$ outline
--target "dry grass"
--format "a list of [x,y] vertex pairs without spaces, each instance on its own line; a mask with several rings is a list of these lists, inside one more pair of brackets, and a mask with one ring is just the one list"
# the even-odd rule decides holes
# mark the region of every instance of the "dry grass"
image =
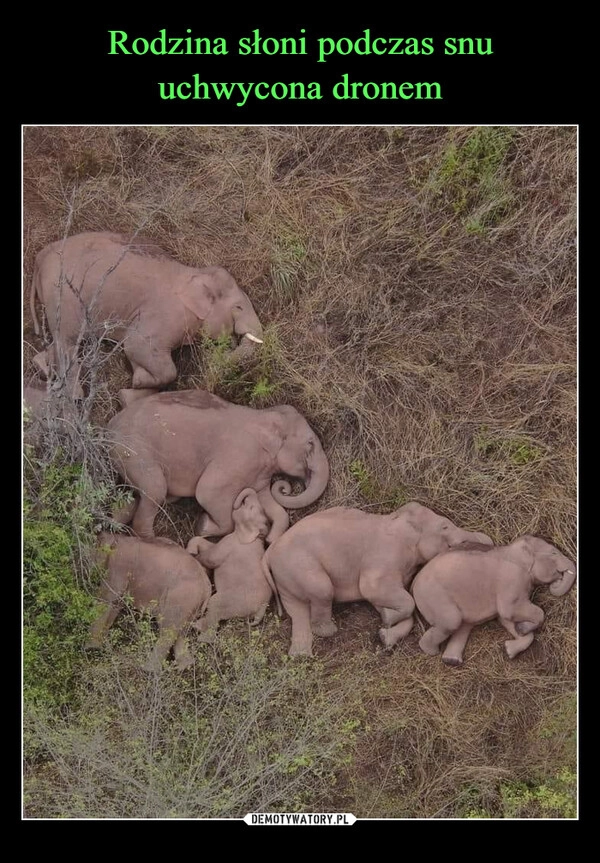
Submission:
[[[29,322],[28,289],[35,253],[66,230],[143,231],[187,265],[223,264],[249,294],[266,328],[266,348],[238,374],[223,366],[214,350],[181,349],[177,387],[206,386],[228,399],[259,405],[289,402],[303,412],[320,437],[331,460],[331,483],[316,508],[343,504],[385,513],[408,499],[418,499],[469,529],[483,530],[503,544],[526,532],[540,535],[576,557],[576,208],[576,132],[574,128],[136,127],[28,128],[25,133],[25,363],[40,349]],[[356,604],[336,609],[343,629],[334,640],[316,642],[332,674],[355,675],[366,717],[355,762],[324,806],[376,817],[457,817],[478,808],[502,816],[501,783],[552,778],[564,766],[574,767],[574,752],[560,742],[575,730],[574,700],[566,729],[545,736],[540,732],[576,689],[575,593],[560,601],[539,594],[547,619],[532,648],[511,664],[502,653],[503,634],[493,624],[472,635],[464,668],[451,670],[420,653],[415,632],[389,657],[375,644],[376,614]],[[95,418],[100,422],[117,409],[109,394],[125,384],[129,374],[123,354],[113,356],[102,374],[107,394]],[[191,506],[170,505],[161,518],[159,530],[185,542],[195,515]]]

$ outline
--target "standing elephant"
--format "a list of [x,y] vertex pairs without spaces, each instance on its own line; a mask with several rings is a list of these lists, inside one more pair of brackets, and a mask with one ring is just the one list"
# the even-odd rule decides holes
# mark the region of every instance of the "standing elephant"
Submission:
[[[286,405],[265,409],[255,409],[233,404],[202,390],[187,390],[155,394],[131,403],[108,422],[112,460],[119,473],[138,491],[139,499],[131,510],[115,517],[122,521],[133,519],[132,526],[139,537],[152,537],[154,518],[167,498],[194,497],[205,511],[195,531],[200,536],[221,536],[233,531],[232,508],[239,493],[246,488],[253,488],[272,525],[266,541],[271,542],[287,529],[289,521],[285,507],[294,509],[310,505],[322,495],[328,483],[329,464],[318,438],[306,421],[293,407]],[[278,473],[305,481],[306,489],[298,495],[291,495],[289,482],[279,481],[271,486],[271,480]]]
[[200,614],[204,612],[211,594],[211,583],[203,567],[180,546],[164,537],[146,541],[133,537],[102,533],[99,538],[98,560],[107,570],[107,576],[100,596],[106,608],[91,626],[88,648],[100,647],[105,632],[112,624],[120,611],[120,598],[130,594],[137,609],[151,611],[158,620],[160,631],[159,638],[145,667],[148,671],[157,671],[173,646],[177,668],[183,670],[194,662],[185,640],[184,629]]
[[[133,371],[132,387],[136,390],[162,388],[175,379],[177,372],[171,356],[172,349],[192,342],[200,329],[211,338],[234,334],[243,339],[233,356],[245,354],[254,342],[262,342],[262,327],[249,299],[226,270],[215,266],[198,269],[180,264],[151,241],[111,233],[92,232],[76,235],[50,244],[37,255],[31,288],[30,305],[36,335],[40,330],[35,310],[36,296],[45,307],[47,322],[53,341],[48,350],[36,355],[34,362],[47,377],[54,371],[66,377],[75,395],[81,396],[77,353],[81,338],[92,334],[122,342]],[[124,389],[122,397],[123,404],[136,394]]]
[[497,618],[513,638],[504,643],[508,657],[513,658],[531,645],[535,631],[545,618],[542,609],[530,602],[529,597],[534,585],[547,584],[553,596],[563,596],[573,586],[576,576],[576,565],[553,546],[541,539],[526,535],[511,544],[484,550],[455,550],[435,558],[419,572],[413,584],[413,595],[418,609],[431,626],[421,638],[420,645],[425,654],[436,655],[444,641],[450,639],[441,657],[446,664],[456,666],[463,663],[463,652],[473,626]]
[[215,544],[200,537],[194,537],[187,543],[187,551],[196,557],[206,567],[212,570],[216,589],[208,604],[206,615],[192,625],[200,631],[200,641],[213,642],[219,622],[234,617],[254,617],[252,625],[258,624],[264,615],[272,595],[272,589],[266,579],[261,565],[264,552],[264,540],[269,530],[269,523],[253,489],[248,488],[241,491],[233,505],[234,531]]
[[299,521],[266,551],[264,562],[267,576],[272,577],[284,607],[292,619],[292,639],[289,655],[312,655],[312,633],[322,636],[333,635],[338,629],[332,618],[332,602],[367,600],[380,612],[384,627],[378,632],[383,643],[388,649],[409,633],[413,625],[414,601],[406,589],[418,567],[442,552],[462,543],[475,542],[492,546],[492,541],[484,534],[464,531],[445,518],[414,501],[387,515],[370,514],[356,509],[338,507],[318,512]]

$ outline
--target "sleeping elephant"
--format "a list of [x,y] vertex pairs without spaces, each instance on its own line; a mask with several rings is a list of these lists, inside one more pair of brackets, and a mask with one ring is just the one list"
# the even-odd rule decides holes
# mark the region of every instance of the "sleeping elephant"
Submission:
[[[92,232],[76,235],[50,244],[37,255],[31,287],[30,306],[36,335],[40,330],[35,309],[36,297],[45,307],[47,322],[53,341],[48,349],[36,355],[34,362],[46,376],[55,373],[66,378],[74,395],[81,398],[77,352],[82,338],[93,333],[98,337],[122,342],[133,371],[132,387],[136,390],[162,388],[175,379],[177,372],[171,356],[172,349],[191,343],[200,329],[211,338],[234,334],[241,339],[233,357],[243,356],[262,340],[262,327],[249,299],[226,270],[215,266],[198,269],[180,264],[151,241],[111,233]],[[123,390],[122,403],[128,402],[130,391]]]
[[418,609],[431,626],[419,641],[422,650],[431,656],[439,653],[441,644],[449,639],[441,658],[447,665],[457,666],[463,663],[463,652],[473,626],[497,618],[512,637],[504,643],[508,657],[513,658],[531,645],[535,631],[545,618],[542,609],[530,602],[529,597],[535,585],[548,584],[551,595],[562,596],[570,590],[576,578],[576,565],[553,546],[542,539],[527,535],[508,545],[484,550],[478,549],[455,550],[434,559],[419,572],[413,584],[413,594]]
[[99,545],[96,553],[97,563],[107,570],[100,598],[104,608],[92,625],[86,648],[99,648],[106,632],[118,615],[123,597],[130,595],[136,608],[149,611],[158,619],[160,634],[155,646],[145,666],[147,671],[158,671],[172,647],[176,664],[181,671],[194,663],[185,639],[185,630],[197,616],[203,613],[211,596],[211,584],[204,568],[179,545],[163,537],[145,541],[130,536],[102,533],[99,537]]
[[192,624],[200,633],[200,641],[214,642],[219,621],[236,617],[253,617],[252,625],[260,624],[272,596],[272,589],[265,577],[261,563],[264,553],[264,540],[269,530],[269,524],[254,490],[248,488],[241,491],[233,505],[234,531],[215,544],[201,537],[194,537],[188,542],[186,550],[197,558],[202,565],[213,571],[216,591],[209,601],[205,616]]
[[292,639],[289,655],[312,655],[312,635],[331,636],[338,630],[332,618],[332,603],[367,600],[379,611],[384,625],[378,633],[387,649],[409,633],[413,625],[414,601],[406,589],[419,566],[458,544],[471,542],[492,546],[492,540],[484,534],[462,530],[451,521],[416,502],[410,502],[389,515],[370,514],[357,509],[338,507],[314,513],[299,521],[267,550],[263,559],[266,579],[272,579],[284,607],[292,619]]
[[[287,405],[258,409],[232,404],[201,389],[159,393],[133,402],[108,422],[112,461],[119,473],[139,494],[134,506],[114,516],[120,521],[127,522],[133,517],[132,527],[139,537],[152,537],[154,520],[166,498],[194,497],[205,511],[195,532],[200,536],[222,536],[233,531],[232,509],[238,495],[245,488],[255,489],[261,505],[272,525],[266,540],[270,543],[287,529],[289,522],[285,507],[293,509],[309,506],[323,494],[329,479],[329,464],[318,437],[298,411]],[[270,484],[278,473],[301,480],[307,485],[301,494],[292,495],[289,483],[283,480]]]

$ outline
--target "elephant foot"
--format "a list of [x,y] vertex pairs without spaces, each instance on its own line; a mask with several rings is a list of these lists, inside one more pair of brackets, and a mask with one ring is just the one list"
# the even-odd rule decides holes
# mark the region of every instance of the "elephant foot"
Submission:
[[433,656],[437,655],[440,651],[439,644],[432,645],[427,637],[427,633],[425,633],[419,641],[419,645],[422,651],[428,655]]
[[88,640],[84,645],[84,650],[98,650],[102,648],[102,643],[98,640]]
[[536,624],[531,621],[520,621],[515,623],[515,629],[518,634],[523,636],[528,634],[536,629]]
[[457,667],[463,664],[462,658],[451,656],[442,656],[442,661],[447,665],[453,667]]
[[391,650],[394,646],[397,640],[393,636],[389,628],[381,627],[378,632],[380,640],[387,651]]
[[322,637],[329,637],[335,635],[338,630],[337,624],[332,620],[330,621],[322,621],[311,623],[312,632],[316,635]]
[[292,645],[289,650],[288,655],[292,657],[297,656],[301,656],[312,657],[312,652],[311,648],[305,648],[301,646],[296,646]]

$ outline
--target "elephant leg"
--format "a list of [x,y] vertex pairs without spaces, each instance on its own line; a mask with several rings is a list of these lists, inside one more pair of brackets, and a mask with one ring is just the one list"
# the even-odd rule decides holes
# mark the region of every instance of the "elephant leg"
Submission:
[[332,598],[311,598],[310,605],[310,621],[313,634],[323,637],[329,637],[334,635],[338,632],[338,627],[332,616]]
[[180,670],[184,670],[194,664],[194,659],[190,651],[186,638],[182,635],[180,635],[175,642],[173,648],[176,667]]
[[361,574],[359,586],[362,596],[380,611],[384,625],[388,626],[392,623],[397,625],[402,621],[410,619],[412,628],[412,617],[415,606],[413,598],[404,587],[397,574],[377,571],[369,571]]
[[285,609],[292,619],[292,637],[289,652],[289,656],[312,656],[312,636],[310,612],[311,607],[308,602],[304,602],[280,590],[280,598]]
[[214,643],[218,626],[221,619],[224,619],[228,616],[222,614],[222,606],[221,597],[218,592],[212,595],[208,603],[205,615],[200,619],[192,624],[200,633],[199,640],[206,643]]
[[44,350],[35,355],[33,359],[33,363],[44,378],[47,379],[50,377],[51,373],[49,361],[48,352]]
[[339,629],[333,619],[332,612],[332,605],[334,593],[333,586],[326,570],[318,566],[313,561],[312,568],[307,569],[303,575],[302,584],[309,598],[310,610],[310,626],[313,634],[323,637],[333,636]]
[[111,516],[111,520],[119,524],[130,524],[138,505],[138,499],[134,498],[133,500],[116,509],[113,510]]
[[499,617],[500,622],[513,638],[505,642],[506,653],[511,660],[530,646],[534,639],[534,633],[530,632],[524,635],[519,634],[513,621],[503,617]]
[[91,625],[88,639],[84,646],[87,649],[97,649],[101,647],[104,636],[106,632],[113,624],[119,612],[119,607],[113,603],[109,603],[105,611],[101,613],[95,621]]
[[153,527],[155,518],[167,498],[167,482],[160,466],[141,464],[141,469],[146,468],[145,473],[139,472],[143,477],[144,488],[139,490],[139,501],[132,522],[132,528],[137,535],[142,538],[154,538],[154,532]]
[[510,618],[514,623],[517,633],[521,636],[531,633],[541,625],[544,619],[544,613],[542,609],[529,601],[527,599],[514,608]]
[[197,485],[195,493],[196,499],[205,512],[199,519],[197,524],[198,536],[224,536],[234,531],[234,525],[232,515],[232,507],[235,497],[230,484],[226,480],[232,470],[227,466],[213,462],[203,473]]
[[439,653],[441,644],[455,631],[442,625],[436,625],[428,629],[420,639],[419,645],[424,652],[429,655],[435,655]]
[[100,600],[106,607],[91,625],[88,640],[85,645],[85,649],[95,649],[100,647],[105,633],[113,624],[120,611],[119,600],[127,589],[128,579],[126,572],[122,574],[112,572],[110,582],[105,580],[100,595]]
[[379,637],[386,649],[390,649],[400,640],[409,634],[414,624],[414,619],[412,615],[409,617],[401,620],[394,625],[380,628],[379,633]]
[[269,520],[271,521],[271,527],[269,533],[266,538],[266,544],[271,544],[283,534],[289,528],[289,516],[286,510],[273,499],[270,488],[266,488],[257,493],[258,499]]
[[77,344],[69,343],[63,344],[54,342],[47,351],[48,359],[48,364],[52,371],[51,375],[65,382],[67,391],[75,400],[80,400],[84,398],[84,392],[80,382],[81,367],[78,357],[78,353]]
[[266,610],[269,604],[269,600],[265,602],[263,602],[256,612],[253,619],[249,625],[254,626],[259,625],[262,620],[266,612]]
[[401,611],[380,606],[376,606],[377,611],[380,613],[384,627],[391,627],[403,619],[404,615],[403,611]]
[[139,331],[130,329],[124,341],[124,350],[133,370],[132,386],[136,389],[164,387],[176,379],[177,371],[172,359],[170,348],[157,344],[157,338],[151,335],[144,335]]
[[154,648],[150,656],[147,661],[143,666],[143,670],[154,673],[161,671],[162,663],[167,657],[178,636],[177,629],[165,628],[161,626],[160,632]]
[[452,666],[460,666],[463,662],[463,652],[473,627],[472,624],[463,623],[455,633],[451,636],[445,649],[442,655],[442,661],[446,664]]

